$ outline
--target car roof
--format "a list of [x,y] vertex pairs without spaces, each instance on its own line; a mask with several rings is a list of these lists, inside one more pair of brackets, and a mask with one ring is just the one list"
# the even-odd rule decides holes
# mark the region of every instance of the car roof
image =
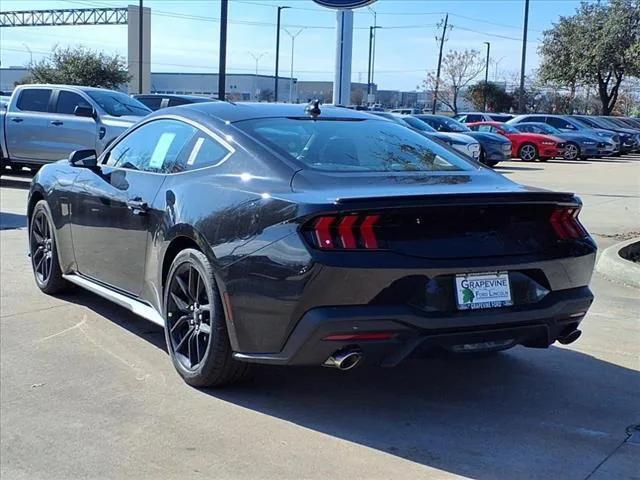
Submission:
[[75,85],[57,84],[24,84],[17,87],[24,88],[29,88],[33,87],[42,88],[62,88],[66,89],[86,92],[91,91],[101,91],[110,92],[114,91],[118,93],[124,93],[117,91],[113,90],[104,88],[92,87]]
[[[196,103],[175,108],[189,109],[230,122],[234,122],[253,119],[276,117],[307,117],[310,115],[306,112],[307,104],[261,103],[250,102],[244,103],[236,103],[220,101],[216,102]],[[320,105],[321,112],[318,118],[359,119],[379,119],[375,115],[361,111],[353,110],[332,105]]]

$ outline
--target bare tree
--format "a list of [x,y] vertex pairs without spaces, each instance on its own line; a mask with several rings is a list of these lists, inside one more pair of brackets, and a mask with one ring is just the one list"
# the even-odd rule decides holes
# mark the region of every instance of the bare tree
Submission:
[[[455,51],[450,51],[442,58],[442,67],[437,100],[448,107],[456,114],[458,110],[458,101],[461,91],[471,84],[484,70],[484,64],[480,57],[480,52],[476,50],[465,50],[461,52]],[[437,78],[435,72],[429,72],[421,87],[426,91],[431,91],[435,90]]]

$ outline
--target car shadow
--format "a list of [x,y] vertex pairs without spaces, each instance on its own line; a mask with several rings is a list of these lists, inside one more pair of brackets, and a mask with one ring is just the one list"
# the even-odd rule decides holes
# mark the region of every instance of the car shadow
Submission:
[[23,228],[27,228],[27,219],[26,215],[22,214],[18,214],[5,212],[0,212],[0,230],[6,230]]
[[494,167],[494,170],[499,172],[502,173],[508,173],[511,171],[536,171],[545,170],[542,168],[537,167],[517,166],[504,166],[498,165]]
[[[320,367],[287,367],[257,366],[253,381],[221,389],[203,389],[203,393],[220,400],[327,435],[361,445],[420,464],[452,473],[482,480],[509,478],[585,478],[625,436],[625,428],[638,419],[637,396],[640,377],[637,372],[567,348],[552,347],[542,350],[517,348],[489,357],[438,357],[408,361],[392,369],[365,366],[346,372]],[[66,297],[69,301],[83,305],[161,349],[166,350],[162,329],[93,294],[79,292]]]

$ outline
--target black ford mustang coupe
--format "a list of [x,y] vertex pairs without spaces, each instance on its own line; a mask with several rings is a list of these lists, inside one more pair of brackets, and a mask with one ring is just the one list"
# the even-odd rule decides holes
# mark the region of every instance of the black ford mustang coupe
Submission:
[[577,218],[582,202],[571,193],[557,193],[520,186],[409,129],[362,112],[333,107],[213,102],[170,108],[150,115],[122,135],[97,158],[94,151],[76,151],[68,159],[44,166],[33,179],[28,202],[30,254],[36,282],[43,292],[56,295],[75,283],[164,327],[169,354],[180,375],[192,386],[228,385],[247,376],[251,363],[291,365],[325,365],[346,370],[362,362],[390,366],[433,349],[464,353],[505,349],[513,346],[546,347],[557,341],[568,344],[580,335],[578,327],[594,298],[588,286],[597,248]]

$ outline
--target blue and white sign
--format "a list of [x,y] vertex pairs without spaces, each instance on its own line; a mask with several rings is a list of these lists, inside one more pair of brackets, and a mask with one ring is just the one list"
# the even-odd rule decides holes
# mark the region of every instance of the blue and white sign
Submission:
[[316,3],[325,7],[335,9],[351,9],[360,8],[366,6],[375,2],[377,0],[312,0]]

